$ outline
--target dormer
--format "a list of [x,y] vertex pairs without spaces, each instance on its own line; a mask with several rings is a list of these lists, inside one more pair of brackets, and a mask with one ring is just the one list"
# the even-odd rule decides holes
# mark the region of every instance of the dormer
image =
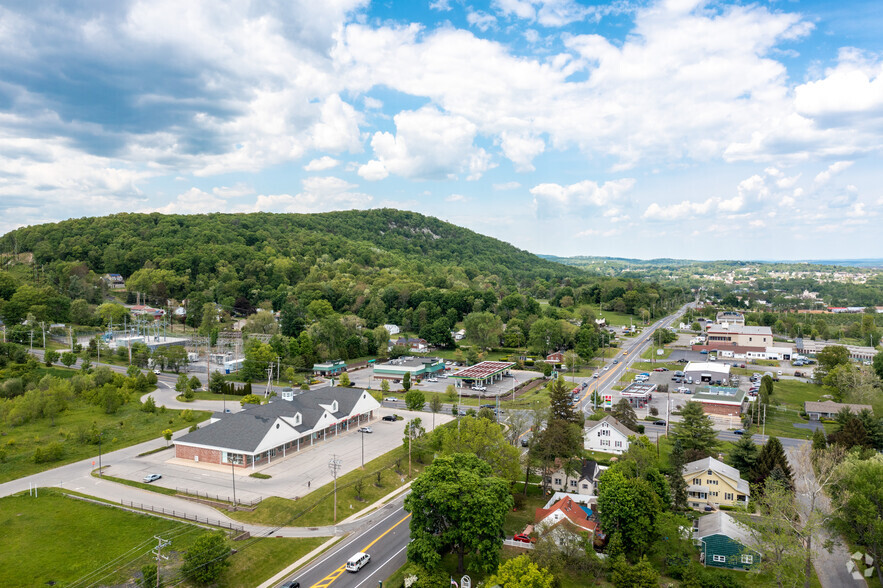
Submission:
[[302,416],[300,412],[298,412],[294,415],[293,420],[293,424],[294,426],[298,426],[302,424]]
[[339,412],[339,405],[337,400],[333,400],[331,404],[331,408],[330,412],[335,413]]

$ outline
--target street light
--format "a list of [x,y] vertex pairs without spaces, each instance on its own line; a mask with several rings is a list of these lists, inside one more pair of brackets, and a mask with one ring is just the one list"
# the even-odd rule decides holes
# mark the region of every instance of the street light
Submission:
[[363,470],[364,468],[364,440],[366,432],[364,429],[361,428],[357,431],[360,433],[361,437],[361,466]]
[[99,435],[98,445],[99,451],[99,477],[103,477],[102,474],[102,459],[101,444],[102,440],[103,432],[100,432]]
[[235,513],[237,506],[235,486],[235,465],[233,460],[232,455],[228,454],[231,466],[232,489],[233,493],[233,509]]

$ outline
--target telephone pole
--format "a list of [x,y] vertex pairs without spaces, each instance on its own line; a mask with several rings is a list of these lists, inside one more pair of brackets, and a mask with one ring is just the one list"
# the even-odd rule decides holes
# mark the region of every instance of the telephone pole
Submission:
[[160,588],[160,564],[161,560],[167,560],[169,556],[162,556],[162,549],[170,544],[172,540],[165,540],[158,536],[153,537],[158,540],[158,546],[151,551],[156,557],[156,587]]
[[333,476],[334,482],[334,499],[333,518],[334,524],[336,524],[337,508],[337,475],[342,466],[342,460],[335,455],[334,454],[328,464],[329,469]]

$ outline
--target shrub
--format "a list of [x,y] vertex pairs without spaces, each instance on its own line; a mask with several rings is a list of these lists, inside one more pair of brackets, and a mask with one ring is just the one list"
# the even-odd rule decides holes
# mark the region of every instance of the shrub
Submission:
[[186,422],[191,422],[195,420],[195,417],[191,409],[186,409],[181,412],[181,418]]
[[33,461],[36,463],[46,463],[60,460],[63,456],[64,452],[64,446],[59,442],[53,442],[42,447],[38,447],[35,451],[33,457]]
[[152,396],[148,396],[147,400],[143,403],[141,407],[141,411],[148,413],[155,413],[157,409],[155,402]]

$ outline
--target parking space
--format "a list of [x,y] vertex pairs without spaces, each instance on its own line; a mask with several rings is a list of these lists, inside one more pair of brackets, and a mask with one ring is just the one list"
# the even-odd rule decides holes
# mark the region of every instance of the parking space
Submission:
[[[196,464],[174,458],[174,448],[143,457],[128,458],[120,462],[103,463],[111,466],[106,473],[114,476],[140,482],[149,474],[159,474],[163,477],[151,484],[173,489],[185,489],[192,493],[200,492],[223,497],[232,497],[233,474],[235,475],[236,495],[238,499],[247,501],[258,497],[277,496],[288,498],[302,497],[313,489],[333,481],[327,465],[333,454],[343,461],[340,476],[362,465],[362,451],[366,463],[401,445],[406,421],[419,416],[427,423],[426,414],[382,408],[377,411],[379,417],[395,413],[405,418],[392,423],[378,419],[368,424],[373,432],[365,434],[359,433],[355,429],[262,467],[244,469],[212,464]],[[450,415],[436,414],[436,426],[452,420]],[[260,479],[249,477],[254,472],[270,475],[271,479]]]

